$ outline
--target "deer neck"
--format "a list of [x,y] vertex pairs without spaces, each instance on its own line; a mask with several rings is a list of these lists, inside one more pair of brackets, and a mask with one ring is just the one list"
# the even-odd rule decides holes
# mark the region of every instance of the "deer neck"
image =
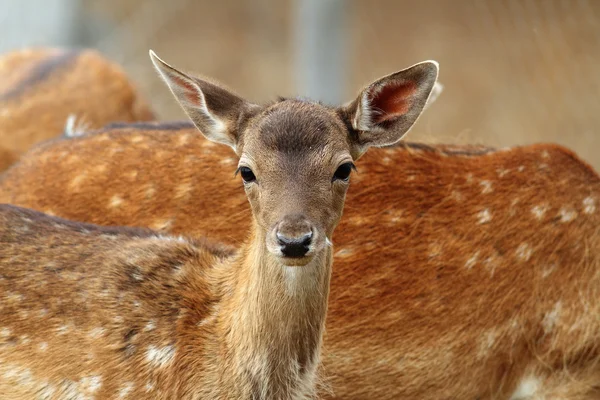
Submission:
[[332,248],[328,246],[307,265],[302,267],[286,266],[266,249],[265,236],[255,225],[252,237],[243,247],[231,265],[228,289],[223,294],[224,319],[221,327],[227,352],[236,372],[237,386],[245,387],[251,398],[302,398],[312,393],[306,393],[313,385],[320,354],[320,350],[326,317],[332,259]]

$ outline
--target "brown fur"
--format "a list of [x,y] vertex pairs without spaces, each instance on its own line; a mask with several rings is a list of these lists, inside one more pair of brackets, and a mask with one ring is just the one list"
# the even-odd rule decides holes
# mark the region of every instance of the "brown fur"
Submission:
[[[598,347],[600,328],[599,320],[600,180],[597,174],[570,151],[554,145],[538,145],[502,150],[456,146],[427,146],[409,143],[386,149],[371,150],[357,163],[358,171],[348,192],[344,215],[334,236],[334,264],[323,354],[323,376],[331,391],[325,398],[362,399],[508,399],[520,386],[538,388],[531,398],[597,399],[600,374]],[[159,228],[169,232],[216,238],[239,245],[251,223],[239,180],[232,175],[236,167],[233,151],[210,143],[192,128],[160,130],[160,123],[151,129],[135,127],[104,130],[79,138],[57,140],[35,148],[5,174],[0,184],[0,200],[74,219],[106,225],[121,224]]]
[[[85,396],[104,398],[143,397],[190,399],[306,399],[314,397],[326,316],[333,255],[330,238],[341,217],[353,161],[373,144],[384,145],[398,142],[422,112],[438,75],[437,63],[425,62],[378,81],[378,90],[402,91],[405,86],[415,86],[417,94],[407,99],[406,111],[379,109],[379,114],[394,111],[384,126],[370,120],[372,101],[362,101],[349,108],[336,109],[312,102],[282,101],[264,107],[254,105],[215,85],[192,78],[165,63],[151,51],[152,62],[191,119],[207,138],[235,148],[253,221],[248,236],[235,254],[226,254],[207,245],[194,244],[184,239],[130,233],[104,234],[101,227],[88,228],[9,205],[0,208],[0,265],[3,307],[0,311],[0,370],[6,380],[0,381],[0,396],[18,398],[37,397],[67,399]],[[49,340],[36,349],[49,355],[35,355],[28,345],[40,335]],[[369,132],[350,132],[346,126],[359,124]],[[110,199],[110,206],[119,207],[124,200],[117,196]],[[309,142],[302,139],[310,130],[312,138]]]
[[119,121],[129,122],[150,120],[154,118],[153,114],[146,103],[138,94],[120,67],[108,61],[94,50],[67,50],[40,48],[22,50],[9,53],[0,58],[0,171],[5,169],[24,152],[36,143],[61,134],[70,115],[76,117],[78,123],[92,129],[97,129],[110,122]]

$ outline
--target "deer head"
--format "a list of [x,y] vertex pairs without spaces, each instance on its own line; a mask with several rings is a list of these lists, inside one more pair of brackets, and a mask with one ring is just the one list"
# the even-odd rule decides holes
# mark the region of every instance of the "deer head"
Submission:
[[305,265],[330,243],[331,235],[341,216],[345,197],[354,163],[369,147],[390,145],[399,141],[414,124],[426,104],[437,78],[438,66],[436,62],[426,61],[379,79],[362,90],[356,100],[345,106],[336,108],[317,103],[293,99],[286,99],[264,106],[253,104],[218,85],[183,73],[163,61],[150,50],[150,55],[154,65],[184,110],[199,130],[210,140],[231,146],[240,158],[237,171],[241,175],[257,227],[269,253],[286,265]]

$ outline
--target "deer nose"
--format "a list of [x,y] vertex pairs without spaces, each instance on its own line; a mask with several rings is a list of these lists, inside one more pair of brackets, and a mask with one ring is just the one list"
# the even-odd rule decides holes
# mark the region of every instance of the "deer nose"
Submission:
[[285,257],[292,257],[296,258],[305,256],[309,249],[312,239],[312,232],[306,233],[300,237],[288,238],[290,237],[285,236],[279,232],[277,232],[277,237],[278,241],[281,246],[281,251]]
[[303,217],[292,217],[290,218],[286,218],[279,226],[276,233],[276,236],[282,252],[285,257],[299,258],[305,256],[308,251],[309,251],[313,236],[313,231],[311,225]]

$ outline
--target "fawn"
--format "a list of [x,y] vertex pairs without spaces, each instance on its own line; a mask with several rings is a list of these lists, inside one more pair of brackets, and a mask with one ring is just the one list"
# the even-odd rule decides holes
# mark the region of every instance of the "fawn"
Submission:
[[[497,150],[481,147],[427,145],[407,143],[384,149],[372,149],[362,157],[347,196],[344,216],[334,234],[336,243],[322,359],[325,398],[356,399],[533,399],[544,398],[598,399],[597,336],[600,332],[597,319],[600,178],[572,152],[555,145],[537,145]],[[208,142],[190,123],[151,123],[118,125],[80,137],[57,140],[35,148],[0,178],[0,200],[74,219],[107,225],[128,224],[199,237],[205,234],[238,245],[252,224],[248,203],[231,171],[236,164],[231,149]]]
[[187,114],[209,140],[231,146],[239,158],[238,167],[253,216],[249,237],[236,252],[208,243],[124,228],[107,228],[68,221],[9,205],[0,207],[0,283],[2,298],[0,313],[0,396],[4,398],[173,398],[182,399],[213,398],[306,398],[314,396],[331,274],[333,231],[340,218],[354,162],[370,147],[396,143],[418,119],[437,78],[438,64],[427,61],[378,80],[363,90],[356,101],[338,109],[306,101],[286,100],[263,106],[255,105],[208,81],[190,77],[163,62],[151,52],[153,63]]
[[27,150],[37,142],[60,135],[69,116],[73,116],[88,128],[99,128],[108,123],[117,121],[130,122],[152,120],[154,116],[147,104],[138,94],[120,67],[110,62],[93,50],[68,50],[45,48],[37,48],[11,52],[0,58],[0,161],[0,172],[18,159],[19,155]]

